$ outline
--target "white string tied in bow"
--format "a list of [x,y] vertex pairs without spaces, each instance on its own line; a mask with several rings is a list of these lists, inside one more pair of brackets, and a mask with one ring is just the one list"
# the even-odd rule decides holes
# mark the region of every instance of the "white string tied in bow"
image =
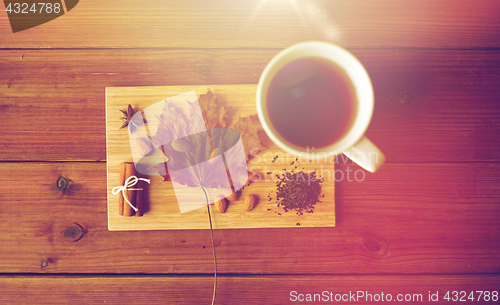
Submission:
[[136,185],[139,180],[146,181],[149,185],[150,183],[150,179],[140,178],[137,177],[132,175],[132,176],[128,177],[128,178],[123,186],[117,186],[112,189],[112,194],[117,195],[121,190],[123,196],[125,200],[132,209],[136,212],[139,210],[128,200],[128,199],[126,195],[126,191],[131,190],[144,190],[141,188],[130,188]]

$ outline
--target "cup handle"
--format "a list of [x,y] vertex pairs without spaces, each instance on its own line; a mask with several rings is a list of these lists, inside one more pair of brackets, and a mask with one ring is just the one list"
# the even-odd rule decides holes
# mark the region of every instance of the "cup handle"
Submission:
[[367,137],[363,136],[360,140],[349,149],[342,152],[353,161],[366,170],[373,173],[378,170],[385,160],[385,156]]

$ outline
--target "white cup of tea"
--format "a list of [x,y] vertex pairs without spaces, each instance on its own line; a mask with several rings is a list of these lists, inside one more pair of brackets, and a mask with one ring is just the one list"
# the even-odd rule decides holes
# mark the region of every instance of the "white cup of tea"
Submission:
[[280,52],[268,63],[259,80],[256,99],[259,119],[265,131],[274,143],[284,150],[296,155],[305,155],[310,159],[328,158],[343,153],[367,171],[374,172],[385,162],[385,156],[364,134],[372,117],[374,105],[374,94],[370,79],[363,65],[351,53],[340,47],[329,43],[317,41],[310,41],[294,45]]

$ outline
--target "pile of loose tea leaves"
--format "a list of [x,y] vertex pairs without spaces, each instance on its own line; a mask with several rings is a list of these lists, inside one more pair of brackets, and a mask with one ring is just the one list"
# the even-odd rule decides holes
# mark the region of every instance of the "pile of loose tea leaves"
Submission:
[[295,210],[297,215],[303,215],[303,212],[312,213],[314,212],[314,207],[319,201],[321,193],[321,184],[324,179],[317,176],[316,170],[308,173],[301,171],[287,171],[286,168],[284,173],[280,175],[276,175],[277,180],[276,185],[276,199],[278,207],[283,207],[284,211]]

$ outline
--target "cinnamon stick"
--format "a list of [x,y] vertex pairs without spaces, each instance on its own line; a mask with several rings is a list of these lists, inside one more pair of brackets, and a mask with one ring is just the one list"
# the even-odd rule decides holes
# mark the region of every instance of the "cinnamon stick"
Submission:
[[[125,181],[131,176],[136,175],[135,166],[133,162],[124,162],[125,172],[124,177],[124,181],[122,185],[124,185]],[[124,200],[123,201],[123,216],[127,216],[128,217],[133,216],[135,212],[131,206]],[[127,198],[130,202],[133,206],[135,202],[135,190],[127,190],[125,193]]]
[[[144,202],[144,193],[146,188],[145,187],[147,183],[141,180],[140,179],[136,185],[137,188],[141,188],[144,190],[140,191],[136,191],[135,200],[135,207],[139,210],[134,215],[138,217],[143,216]],[[138,175],[137,175],[138,178],[144,178]]]
[[[126,179],[125,174],[125,163],[120,163],[119,178],[119,182],[121,186],[124,185]],[[125,203],[124,198],[121,191],[120,193],[119,191],[119,215],[123,215],[123,211],[124,203]]]

